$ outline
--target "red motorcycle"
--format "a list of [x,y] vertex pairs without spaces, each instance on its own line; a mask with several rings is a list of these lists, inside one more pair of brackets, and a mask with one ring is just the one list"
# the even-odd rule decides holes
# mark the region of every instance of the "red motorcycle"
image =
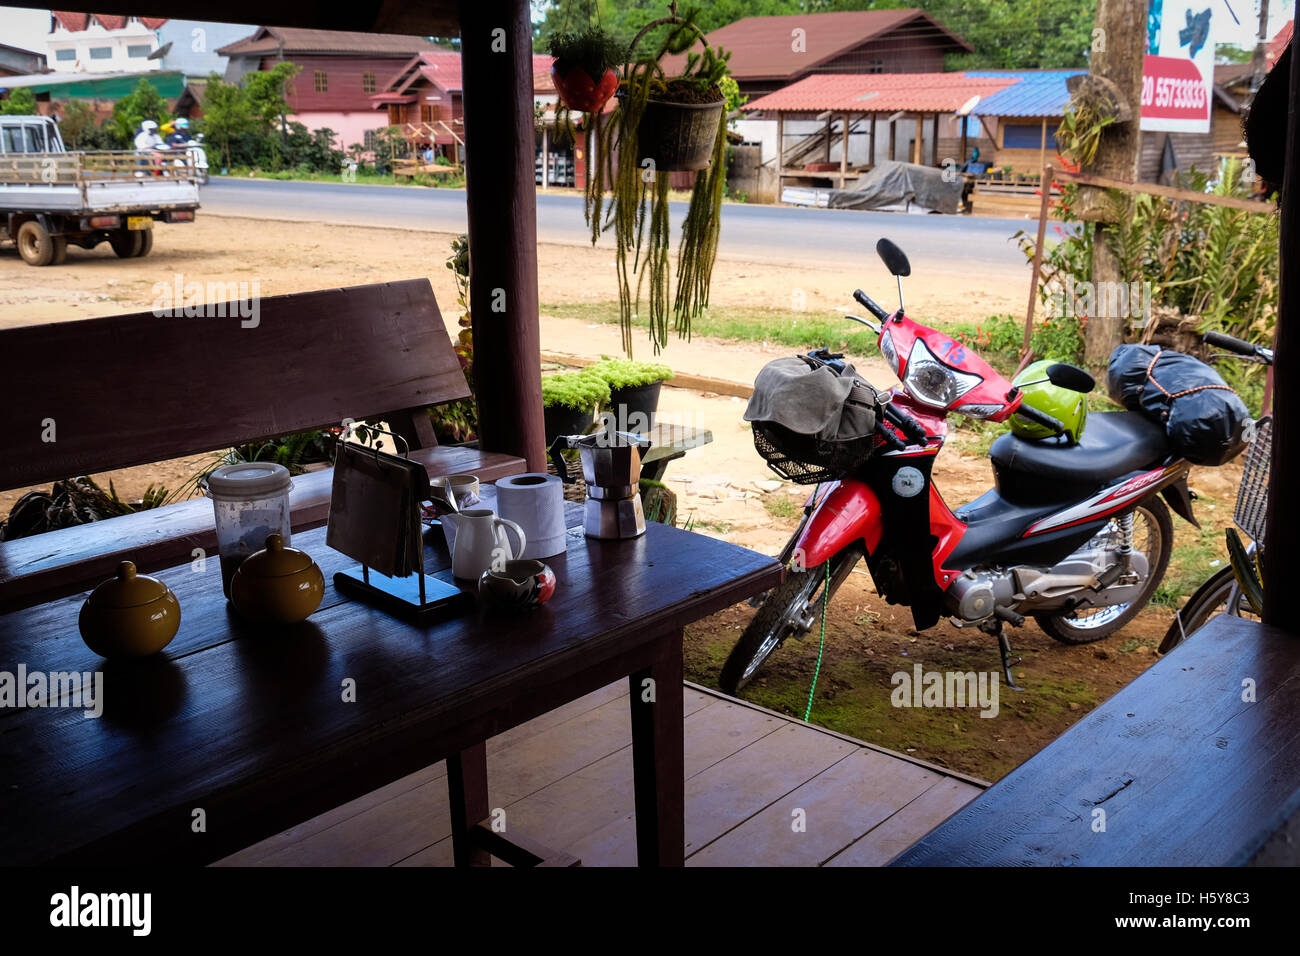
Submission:
[[[1136,412],[1094,412],[1076,443],[1060,421],[1022,402],[1022,392],[967,347],[903,314],[901,278],[911,273],[905,253],[884,238],[876,249],[899,284],[900,308],[891,315],[859,290],[853,296],[877,321],[849,315],[879,335],[878,347],[903,384],[883,393],[871,453],[839,474],[814,460],[803,470],[774,450],[761,423],[755,422],[755,445],[783,476],[819,485],[805,503],[802,521],[779,557],[789,567],[784,582],[762,597],[760,607],[723,667],[719,685],[730,694],[742,689],[786,638],[801,638],[814,628],[828,600],[863,558],[879,594],[889,603],[910,606],[917,630],[931,627],[945,614],[956,627],[976,627],[997,638],[1006,682],[1013,687],[1011,649],[1003,625],[1021,626],[1029,615],[1053,638],[1072,645],[1096,641],[1120,629],[1144,607],[1166,570],[1174,540],[1169,507],[1195,525],[1187,482],[1190,463],[1171,453],[1163,429]],[[953,413],[998,423],[1017,415],[1051,430],[1053,437],[1035,441],[1004,434],[990,448],[995,487],[953,512],[932,480],[932,466],[947,437],[946,416]],[[1057,363],[1046,371],[1052,384],[1086,393],[1096,385],[1090,373],[1075,366]],[[822,349],[808,358],[842,372],[843,360]]]

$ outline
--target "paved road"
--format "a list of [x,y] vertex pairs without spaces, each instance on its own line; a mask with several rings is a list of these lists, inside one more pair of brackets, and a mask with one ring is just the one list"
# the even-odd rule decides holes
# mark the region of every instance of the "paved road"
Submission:
[[[1009,237],[1023,226],[1016,220],[963,216],[920,215],[732,204],[724,204],[720,256],[747,260],[853,266],[874,258],[875,241],[886,234],[908,252],[919,276],[934,268],[993,278],[1024,276],[1025,260]],[[215,178],[201,191],[203,209],[210,213],[370,226],[412,228],[443,232],[463,232],[466,227],[465,194],[462,190]],[[537,195],[539,242],[588,245],[590,236],[583,216],[581,197],[571,194],[541,194]],[[679,229],[686,203],[673,203],[674,230]]]

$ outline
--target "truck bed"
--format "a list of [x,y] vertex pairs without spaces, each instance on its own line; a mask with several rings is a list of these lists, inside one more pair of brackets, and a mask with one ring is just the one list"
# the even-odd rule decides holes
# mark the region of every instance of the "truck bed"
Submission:
[[0,212],[120,213],[131,211],[199,208],[199,198],[194,169],[185,154],[160,158],[127,151],[13,154],[0,157]]

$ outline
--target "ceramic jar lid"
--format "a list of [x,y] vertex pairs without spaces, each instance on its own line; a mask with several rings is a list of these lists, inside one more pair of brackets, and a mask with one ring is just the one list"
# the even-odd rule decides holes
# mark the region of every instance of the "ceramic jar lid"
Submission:
[[160,580],[149,576],[138,574],[135,564],[130,561],[121,561],[114,577],[103,582],[95,588],[87,598],[87,602],[98,607],[113,608],[131,608],[151,603],[166,596],[170,591]]
[[285,546],[282,536],[278,533],[272,533],[267,537],[265,549],[251,555],[240,564],[238,573],[247,577],[266,578],[282,577],[303,572],[311,567],[313,560],[305,551]]

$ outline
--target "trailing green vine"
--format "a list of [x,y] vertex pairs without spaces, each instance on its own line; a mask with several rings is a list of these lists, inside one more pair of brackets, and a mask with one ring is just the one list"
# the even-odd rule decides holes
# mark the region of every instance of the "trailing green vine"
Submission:
[[[630,62],[618,88],[618,107],[603,120],[592,116],[585,145],[590,162],[586,186],[586,215],[594,244],[607,229],[614,233],[623,348],[630,357],[633,349],[632,326],[644,292],[647,301],[650,338],[656,353],[667,344],[670,324],[679,337],[690,338],[691,321],[707,307],[712,271],[716,256],[726,172],[726,98],[720,85],[727,76],[728,51],[705,46],[702,53],[688,53],[682,74],[669,78],[660,63],[666,55],[685,53],[702,34],[695,24],[696,10],[649,24],[642,36],[653,26],[670,25],[655,53]],[[675,287],[671,275],[669,202],[671,178],[648,159],[642,160],[641,125],[651,101],[674,104],[722,104],[708,166],[697,173],[677,252],[678,267]],[[612,193],[607,205],[606,189]]]

